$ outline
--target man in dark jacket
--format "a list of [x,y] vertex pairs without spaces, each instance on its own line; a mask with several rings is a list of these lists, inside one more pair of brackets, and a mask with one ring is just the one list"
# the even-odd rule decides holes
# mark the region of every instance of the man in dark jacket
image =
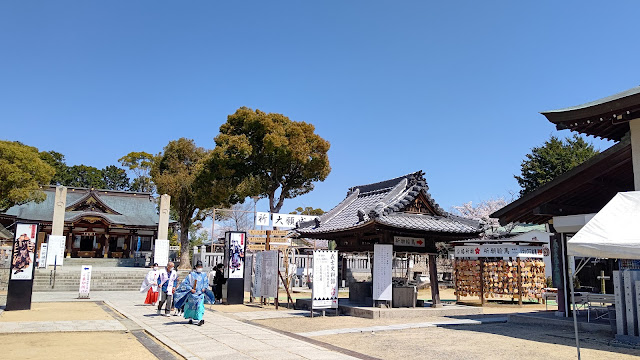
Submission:
[[222,286],[226,283],[226,279],[224,277],[223,268],[223,264],[217,264],[215,268],[215,274],[213,282],[214,284],[214,293],[216,302],[222,303]]

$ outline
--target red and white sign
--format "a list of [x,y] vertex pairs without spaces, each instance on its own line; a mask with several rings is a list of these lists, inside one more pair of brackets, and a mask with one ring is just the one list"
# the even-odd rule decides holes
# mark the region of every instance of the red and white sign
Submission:
[[89,298],[91,278],[91,274],[92,266],[88,265],[83,265],[81,269],[80,283],[79,290],[79,298],[84,298],[88,299]]
[[424,238],[406,237],[398,236],[394,236],[394,244],[395,246],[416,247],[426,247],[426,243]]

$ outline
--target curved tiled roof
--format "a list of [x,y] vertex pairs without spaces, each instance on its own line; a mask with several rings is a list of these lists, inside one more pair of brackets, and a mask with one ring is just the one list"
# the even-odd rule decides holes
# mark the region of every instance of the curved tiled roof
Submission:
[[[418,171],[404,176],[371,184],[357,186],[350,188],[345,199],[331,210],[319,218],[319,224],[315,221],[302,223],[296,231],[300,234],[317,234],[335,232],[359,228],[374,222],[385,225],[411,230],[434,232],[465,233],[472,234],[479,233],[479,222],[452,216],[442,209],[433,199],[428,192],[428,187],[422,171]],[[418,198],[421,193],[433,212],[429,214],[414,214],[403,211]]]

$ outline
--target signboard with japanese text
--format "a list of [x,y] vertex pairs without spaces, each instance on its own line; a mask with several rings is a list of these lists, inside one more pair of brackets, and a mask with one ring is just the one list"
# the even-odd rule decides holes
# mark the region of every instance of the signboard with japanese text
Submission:
[[272,213],[272,227],[284,227],[293,228],[298,226],[302,222],[314,220],[318,216],[302,215],[290,214]]
[[38,231],[38,224],[30,224],[18,223],[16,226],[11,267],[11,271],[10,280],[32,280],[35,267],[36,239]]
[[488,245],[466,246],[455,246],[455,257],[473,258],[486,257],[500,257],[504,258],[527,257],[543,257],[542,255],[543,247],[537,247],[513,245],[508,245]]
[[262,282],[263,272],[263,257],[264,252],[258,252],[253,255],[254,269],[254,276],[252,280],[252,293],[251,291],[253,297],[261,297],[262,292],[261,288],[263,281]]
[[66,237],[62,236],[50,235],[48,239],[47,254],[46,259],[46,266],[62,266],[63,264],[65,253],[65,247]]
[[38,267],[40,268],[44,268],[46,267],[47,251],[47,243],[42,243],[39,245],[41,245],[39,254]]
[[80,282],[79,291],[79,298],[84,298],[89,299],[90,289],[92,265],[83,265],[81,268]]
[[313,252],[313,272],[312,295],[312,309],[334,308],[338,308],[338,251],[332,250],[317,250]]
[[261,290],[263,298],[264,297],[274,298],[277,297],[278,289],[278,266],[279,258],[278,251],[267,251],[263,252],[262,251],[263,269]]
[[256,226],[269,226],[270,220],[270,213],[266,212],[256,212]]
[[387,244],[374,244],[374,258],[373,267],[374,271],[373,276],[373,300],[381,300],[392,301],[392,273],[393,251],[393,245]]
[[424,238],[407,237],[401,236],[394,236],[394,244],[395,246],[416,247],[426,247],[426,242]]
[[255,236],[266,235],[266,230],[248,230],[248,234],[252,236]]
[[158,264],[161,267],[166,266],[168,262],[169,254],[169,244],[170,244],[169,240],[159,240],[159,239],[155,241],[154,250],[154,262]]

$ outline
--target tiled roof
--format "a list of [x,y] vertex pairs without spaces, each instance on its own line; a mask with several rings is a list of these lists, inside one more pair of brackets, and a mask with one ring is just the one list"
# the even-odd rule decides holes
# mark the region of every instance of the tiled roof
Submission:
[[[374,222],[403,229],[423,231],[472,234],[479,233],[479,222],[451,215],[444,211],[432,198],[428,192],[428,187],[422,171],[404,176],[372,184],[357,186],[350,188],[345,199],[333,209],[320,217],[319,224],[313,221],[303,223],[296,231],[303,236],[307,234],[317,234],[335,232],[358,228]],[[433,211],[433,214],[416,214],[403,212],[422,192]]]
[[[139,193],[104,190],[94,190],[83,188],[68,188],[66,203],[69,207],[78,203],[90,193],[119,214],[112,214],[88,211],[65,211],[65,222],[72,222],[86,216],[95,217],[101,217],[113,224],[132,226],[157,226],[159,217],[156,207],[156,203],[149,193]],[[40,203],[31,202],[21,205],[14,206],[7,210],[5,214],[15,216],[18,220],[41,221],[48,222],[52,221],[55,196],[55,188],[45,188],[46,199]]]

